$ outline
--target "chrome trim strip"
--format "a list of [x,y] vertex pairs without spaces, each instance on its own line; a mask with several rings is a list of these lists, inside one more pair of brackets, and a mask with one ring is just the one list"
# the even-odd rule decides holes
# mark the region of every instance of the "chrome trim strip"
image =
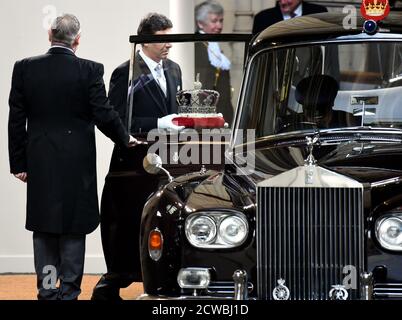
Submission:
[[381,283],[377,282],[379,283],[375,283],[375,288],[382,288],[386,286],[393,287],[400,287],[398,288],[402,289],[402,283]]
[[[363,186],[360,182],[322,167],[313,165],[315,166],[300,166],[257,183],[257,187],[298,188],[343,188],[363,188]],[[312,173],[313,180],[307,183],[305,178],[307,174],[311,175]]]
[[[283,44],[275,44],[272,46],[267,45],[268,47],[264,48],[253,54],[250,60],[251,61],[254,57],[267,51],[292,47],[296,47],[316,45],[327,44],[333,44],[340,43],[338,44],[350,43],[373,42],[402,42],[402,35],[395,33],[391,33],[387,34],[383,33],[378,33],[372,36],[368,36],[362,33],[361,34],[357,34],[345,36],[340,36],[336,38],[332,39],[327,39],[311,41],[305,41],[295,42]],[[253,50],[252,48],[249,50]]]
[[[318,134],[322,135],[325,134],[329,135],[342,134],[349,134],[353,135],[360,134],[364,134],[371,135],[369,134],[384,135],[402,135],[402,129],[384,128],[380,127],[376,128],[364,127],[345,127],[341,128],[335,128],[316,130],[312,130],[308,131],[304,130],[293,131],[288,133],[283,133],[266,136],[256,139],[255,143],[266,142],[274,140],[280,141],[282,137],[290,140],[295,139],[299,139],[303,140],[302,135],[313,136]],[[325,143],[326,136],[320,136],[320,144]],[[247,146],[247,144],[240,144],[235,147],[242,146]]]
[[[234,282],[211,282],[206,290],[208,294],[208,295],[215,294],[225,294],[233,296],[234,292],[234,286],[235,286]],[[252,292],[254,288],[253,283],[249,282],[248,281],[247,286],[248,293]]]
[[392,178],[375,182],[370,184],[370,185],[372,188],[383,187],[391,184],[400,183],[402,181],[402,177],[400,176],[398,177]]
[[377,297],[382,296],[387,297],[391,296],[392,297],[402,297],[402,293],[384,293],[384,294],[382,293],[374,292],[374,296]]
[[402,298],[402,283],[376,283],[374,286],[373,291],[374,299],[379,298]]
[[166,296],[160,295],[162,296],[154,295],[143,294],[136,298],[136,300],[233,300],[233,296],[228,297],[224,297],[220,296],[219,297],[209,296],[184,296],[174,297]]

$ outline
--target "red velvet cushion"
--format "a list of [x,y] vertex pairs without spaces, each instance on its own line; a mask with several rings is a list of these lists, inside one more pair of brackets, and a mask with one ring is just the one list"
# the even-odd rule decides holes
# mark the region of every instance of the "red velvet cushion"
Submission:
[[224,127],[225,121],[223,117],[175,117],[177,118],[173,118],[173,123],[176,125],[180,126],[184,126],[187,128],[220,128]]

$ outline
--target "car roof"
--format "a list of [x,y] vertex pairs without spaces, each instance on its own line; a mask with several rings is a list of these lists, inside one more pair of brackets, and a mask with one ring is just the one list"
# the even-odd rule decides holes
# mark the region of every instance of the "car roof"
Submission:
[[[347,18],[347,14],[341,13],[319,13],[290,19],[279,22],[267,28],[257,35],[252,41],[250,49],[253,53],[265,47],[277,46],[279,44],[288,44],[298,42],[328,40],[343,36],[354,35],[363,33],[363,24],[365,20],[361,15],[357,15],[356,28],[348,29],[344,27],[343,22]],[[402,12],[391,12],[388,17],[379,23],[380,33],[396,33],[402,34]]]

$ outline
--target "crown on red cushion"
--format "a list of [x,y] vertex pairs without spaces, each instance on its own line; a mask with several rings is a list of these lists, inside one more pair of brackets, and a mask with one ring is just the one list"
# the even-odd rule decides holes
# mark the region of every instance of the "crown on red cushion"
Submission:
[[196,82],[195,80],[194,85],[194,89],[190,90],[182,90],[176,93],[176,99],[178,104],[178,108],[179,114],[211,114],[216,113],[216,106],[218,102],[219,98],[219,92],[212,90],[202,89],[202,84],[199,80],[199,74],[197,74]]

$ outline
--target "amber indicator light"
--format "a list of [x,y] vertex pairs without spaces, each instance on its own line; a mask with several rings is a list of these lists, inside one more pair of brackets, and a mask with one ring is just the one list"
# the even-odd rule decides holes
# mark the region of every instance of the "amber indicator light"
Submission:
[[152,231],[150,234],[149,239],[149,246],[151,250],[160,250],[162,245],[162,240],[160,232],[156,231]]

